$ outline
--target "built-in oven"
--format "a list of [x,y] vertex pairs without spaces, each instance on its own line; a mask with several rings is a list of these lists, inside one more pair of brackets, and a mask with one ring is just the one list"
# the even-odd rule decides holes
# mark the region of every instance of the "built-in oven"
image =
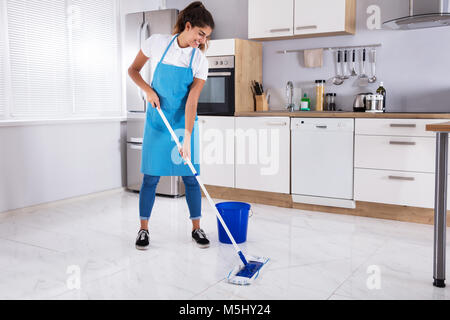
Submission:
[[235,110],[235,69],[234,56],[216,56],[214,57],[208,57],[209,67],[208,78],[199,98],[197,109],[197,115],[209,115],[234,116]]

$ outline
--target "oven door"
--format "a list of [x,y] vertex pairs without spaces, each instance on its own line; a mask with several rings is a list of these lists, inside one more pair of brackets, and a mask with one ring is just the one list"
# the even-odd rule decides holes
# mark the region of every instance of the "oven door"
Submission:
[[197,115],[223,115],[234,116],[235,108],[235,92],[234,81],[235,77],[234,72],[234,68],[224,69],[226,68],[214,69],[209,68],[209,71],[207,80],[199,98],[197,109]]

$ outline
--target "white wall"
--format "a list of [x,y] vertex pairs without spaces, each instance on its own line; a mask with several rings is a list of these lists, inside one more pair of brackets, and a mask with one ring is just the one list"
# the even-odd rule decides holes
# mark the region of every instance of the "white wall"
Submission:
[[117,120],[109,121],[81,123],[64,123],[9,126],[0,126],[0,212],[23,207],[121,187],[125,184],[126,165],[125,160],[125,125]]

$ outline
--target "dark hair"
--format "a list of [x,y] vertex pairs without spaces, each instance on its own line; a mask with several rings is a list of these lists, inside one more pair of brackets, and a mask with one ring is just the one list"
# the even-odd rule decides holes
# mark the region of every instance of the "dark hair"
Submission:
[[[213,18],[211,14],[204,6],[201,1],[196,1],[191,3],[179,13],[177,21],[174,27],[173,34],[180,33],[184,31],[187,21],[194,27],[200,27],[202,28],[208,26],[212,29],[214,29],[215,25]],[[199,48],[202,52],[206,49],[205,45],[201,44]],[[206,43],[207,45],[209,41],[207,39]]]

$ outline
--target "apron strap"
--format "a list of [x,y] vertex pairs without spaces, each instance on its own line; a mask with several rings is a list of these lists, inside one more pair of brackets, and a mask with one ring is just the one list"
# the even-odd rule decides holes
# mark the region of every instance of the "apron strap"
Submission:
[[165,58],[166,54],[168,51],[173,42],[178,36],[180,34],[176,34],[172,39],[168,46],[167,47],[162,57],[161,58],[160,62],[161,64],[164,58]]
[[195,56],[196,48],[193,48],[193,50],[190,61],[189,68],[192,68],[192,64],[194,56]]

